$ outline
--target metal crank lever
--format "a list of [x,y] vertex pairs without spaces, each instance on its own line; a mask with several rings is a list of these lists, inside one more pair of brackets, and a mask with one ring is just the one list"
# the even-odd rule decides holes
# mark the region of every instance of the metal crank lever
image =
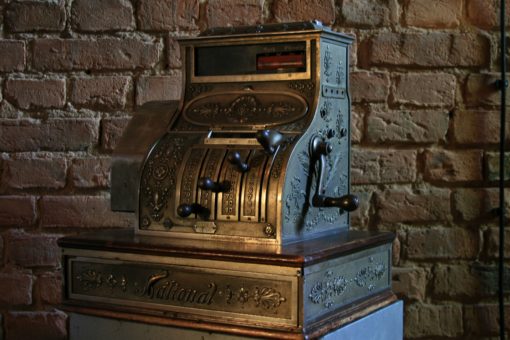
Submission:
[[337,207],[345,211],[353,211],[357,209],[359,205],[359,200],[357,196],[349,194],[338,197],[330,197],[325,195],[325,190],[323,182],[326,162],[326,157],[333,149],[330,143],[323,140],[318,136],[315,136],[311,142],[311,153],[313,162],[319,162],[316,191],[312,199],[313,206],[318,207]]
[[192,203],[194,204],[180,204],[177,208],[177,213],[180,217],[185,218],[191,215],[192,214],[196,214],[206,218],[210,213],[209,209],[206,208],[197,203]]
[[235,166],[238,171],[243,173],[248,171],[249,169],[249,165],[242,160],[241,157],[240,153],[236,151],[235,151],[228,153],[227,159],[231,164]]
[[215,182],[209,177],[203,177],[198,180],[198,187],[203,190],[209,190],[213,192],[225,192],[229,190],[230,188],[230,183],[226,181],[219,183],[220,182]]

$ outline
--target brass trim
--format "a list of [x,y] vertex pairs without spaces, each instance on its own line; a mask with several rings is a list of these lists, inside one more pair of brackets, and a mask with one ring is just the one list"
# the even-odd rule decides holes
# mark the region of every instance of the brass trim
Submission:
[[[296,80],[311,79],[311,74],[310,39],[308,35],[306,40],[304,38],[306,45],[306,71],[304,72],[283,73],[271,74],[240,75],[202,76],[195,76],[195,47],[207,46],[207,44],[194,45],[190,49],[190,78],[192,83],[203,83],[226,82],[246,82],[269,81],[279,81]],[[255,39],[253,40],[238,40],[239,45],[251,45],[259,39]],[[263,39],[262,41],[267,40],[273,43],[286,42],[292,39]],[[220,46],[228,43],[220,44],[216,41],[214,46]],[[294,37],[291,41],[295,41]]]

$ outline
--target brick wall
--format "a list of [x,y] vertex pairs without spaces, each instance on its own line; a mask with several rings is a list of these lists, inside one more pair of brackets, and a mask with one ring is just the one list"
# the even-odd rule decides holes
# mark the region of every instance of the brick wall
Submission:
[[[133,215],[109,212],[109,177],[110,155],[132,111],[147,101],[179,98],[180,58],[175,37],[194,35],[206,27],[318,19],[340,31],[356,34],[351,63],[351,91],[353,102],[353,189],[364,201],[352,221],[361,229],[394,231],[399,236],[394,246],[394,289],[406,302],[406,337],[415,338],[479,339],[497,334],[496,290],[497,220],[491,212],[497,205],[498,94],[493,84],[497,76],[497,0],[242,0],[73,0],[0,0],[0,289],[1,333],[8,339],[25,339],[27,329],[49,339],[66,338],[66,315],[52,307],[60,301],[61,268],[56,238],[89,230],[133,226]],[[506,241],[510,255],[510,236]]]

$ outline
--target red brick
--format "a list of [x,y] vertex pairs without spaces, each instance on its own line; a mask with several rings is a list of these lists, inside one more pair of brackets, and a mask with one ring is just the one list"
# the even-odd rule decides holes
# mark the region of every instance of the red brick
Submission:
[[364,125],[364,118],[366,114],[364,108],[359,106],[352,106],[351,113],[351,128],[350,132],[351,136],[351,142],[355,144],[360,143],[363,137]]
[[73,79],[70,99],[73,104],[79,107],[84,107],[111,110],[124,108],[126,106],[127,96],[130,86],[130,77],[114,76],[100,76],[102,77],[86,78],[81,78]]
[[410,229],[407,234],[407,242],[405,248],[405,254],[408,259],[454,259],[458,258],[473,259],[478,256],[479,246],[479,235],[477,231],[472,231],[460,228],[444,227],[423,227]]
[[354,103],[361,102],[382,102],[386,101],[389,93],[390,80],[387,73],[362,71],[360,72],[352,72],[350,76],[350,90],[351,98]]
[[352,183],[357,184],[396,183],[405,182],[414,182],[416,179],[416,168],[417,152],[405,150],[370,150],[353,148],[352,153],[352,163],[351,168]]
[[[464,320],[466,336],[478,336],[474,339],[480,339],[480,336],[497,335],[499,331],[499,306],[495,304],[479,303],[481,304],[469,305],[464,305]],[[507,332],[510,330],[510,307],[505,305],[505,328]]]
[[442,106],[453,107],[455,102],[456,79],[454,75],[448,74],[436,74],[409,73],[397,75],[394,79],[394,85],[393,96],[396,103],[417,105],[422,106]]
[[108,188],[110,184],[110,177],[109,179],[111,163],[110,158],[88,158],[86,159],[75,159],[72,161],[71,172],[71,180],[74,186],[80,188]]
[[[456,111],[453,120],[453,137],[456,143],[468,145],[491,144],[499,144],[500,115],[500,111]],[[506,131],[507,141],[510,141],[510,126],[506,125]],[[507,120],[510,119],[510,115],[507,115]]]
[[0,135],[0,151],[18,152],[23,151],[54,150],[54,151],[73,150],[83,150],[93,145],[97,144],[98,136],[98,121],[94,119],[66,119],[56,118],[45,121],[37,121],[26,119],[21,119],[17,121],[9,120],[0,120],[0,127],[3,131]]
[[[490,227],[485,231],[484,236],[485,244],[484,255],[490,258],[494,259],[499,258],[499,227]],[[504,259],[510,259],[510,234],[506,229],[505,233],[504,248]],[[508,218],[508,214],[505,216]]]
[[148,102],[153,101],[175,100],[179,100],[181,95],[181,89],[182,85],[180,72],[176,76],[144,76],[139,78],[137,83],[136,100],[137,105],[140,106]]
[[62,291],[62,272],[47,272],[37,276],[36,284],[35,289],[42,303],[47,304],[55,305],[61,303]]
[[[487,73],[481,74],[473,73],[468,76],[466,81],[464,95],[466,104],[469,106],[492,105],[500,105],[500,92],[496,86],[496,82],[499,78],[499,75],[495,73]],[[510,99],[510,88],[507,88],[506,94]],[[506,104],[510,106],[510,102]]]
[[[454,191],[452,196],[454,207],[454,211],[459,218],[464,221],[473,221],[482,218],[492,217],[493,209],[498,206],[497,201],[496,189],[482,189],[460,188]],[[510,205],[508,208],[510,213]]]
[[342,24],[373,28],[380,26],[388,26],[392,23],[396,22],[397,18],[397,9],[394,2],[382,0],[343,0],[341,7],[341,11],[343,19]]
[[26,59],[26,55],[25,44],[23,41],[11,40],[0,40],[0,71],[4,72],[21,71],[25,70]]
[[403,298],[407,300],[415,300],[422,301],[425,299],[427,283],[428,283],[427,272],[422,268],[394,268],[392,274],[392,289],[399,298]]
[[434,294],[436,298],[444,298],[448,299],[455,298],[467,298],[481,295],[479,294],[481,287],[480,280],[477,274],[471,270],[468,265],[454,265],[436,264],[433,269],[434,280],[432,285]]
[[[7,262],[13,264],[25,267],[55,267],[59,265],[60,261],[60,252],[57,243],[58,235],[38,234],[29,234],[19,230],[11,230],[6,234],[4,236]],[[59,211],[55,211],[56,215]]]
[[427,336],[431,337],[435,336],[445,338],[460,336],[463,331],[462,308],[460,304],[437,305],[429,304],[414,304],[406,306],[405,311],[406,318],[404,318],[405,323],[404,326],[405,338],[415,338]]
[[[500,0],[467,0],[467,15],[468,19],[472,24],[485,29],[495,29],[499,28],[500,4]],[[506,8],[507,27],[508,25],[508,17],[510,17],[510,1],[506,1]]]
[[64,6],[66,2],[62,0],[52,1],[38,1],[28,0],[30,1],[16,2],[12,2],[8,4],[5,16],[5,22],[7,29],[11,32],[53,31],[61,31],[65,28],[66,14]]
[[34,224],[36,217],[35,197],[30,196],[0,196],[0,226],[6,226],[21,227],[30,226]]
[[54,189],[63,188],[66,183],[66,177],[67,167],[66,160],[62,158],[47,157],[43,158],[34,158],[26,157],[15,157],[11,159],[4,160],[3,165],[4,170],[1,177],[1,182],[3,186],[16,189],[41,188],[50,188]]
[[386,109],[371,111],[366,120],[367,127],[366,137],[371,143],[394,142],[399,143],[403,142],[408,143],[436,143],[445,140],[448,129],[449,117],[448,112],[442,109],[428,110],[408,110],[390,111]]
[[167,61],[169,68],[173,69],[175,68],[179,68],[182,66],[182,62],[180,46],[178,42],[175,37],[171,36],[167,36]]
[[61,108],[65,105],[66,97],[65,79],[8,79],[5,83],[5,97],[22,109],[47,108]]
[[467,67],[474,66],[485,66],[489,64],[490,41],[484,36],[473,34],[453,34],[442,32],[431,32],[427,33],[379,33],[368,42],[363,42],[363,48],[360,47],[358,55],[363,64],[382,65],[425,66]]
[[272,8],[275,19],[279,22],[304,21],[315,19],[322,21],[325,24],[332,24],[335,20],[335,14],[336,12],[334,2],[333,0],[319,0],[315,1],[299,0],[274,0]]
[[116,117],[112,118],[107,118],[102,120],[101,125],[101,144],[102,148],[106,151],[113,151],[115,148],[122,134],[130,119],[129,117]]
[[208,27],[222,27],[231,26],[252,25],[261,23],[263,12],[263,1],[257,0],[209,0],[207,5],[206,16],[207,17]]
[[406,6],[403,11],[405,23],[410,26],[429,28],[453,28],[459,26],[462,13],[462,0],[406,0]]
[[60,311],[56,310],[51,312],[41,311],[11,312],[6,313],[4,323],[6,339],[27,340],[31,340],[35,339],[42,340],[63,340],[67,339],[67,315]]
[[98,38],[94,40],[66,39],[38,39],[33,42],[33,65],[36,70],[45,71],[95,70],[121,70],[125,69],[130,70],[141,68],[149,69],[153,68],[159,59],[159,51],[158,44],[153,41],[149,41],[133,38],[127,38],[121,39],[109,38]]
[[196,23],[199,16],[199,1],[197,0],[182,1],[176,0],[139,0],[137,14],[139,28],[142,30],[151,31],[161,31],[176,30],[180,29],[185,30],[197,28]]
[[450,202],[450,191],[446,189],[433,188],[416,190],[412,190],[408,188],[390,189],[382,193],[376,193],[376,206],[378,218],[383,222],[397,223],[443,221],[451,219]]
[[0,304],[12,306],[17,305],[32,305],[32,276],[30,271],[20,271],[13,269],[4,270],[0,274],[0,290],[6,293],[0,295]]
[[460,150],[456,151],[442,150],[428,150],[424,153],[425,169],[424,177],[428,180],[443,182],[456,182],[479,181],[483,179],[482,166],[483,154],[481,150]]
[[359,198],[360,204],[358,208],[354,212],[350,213],[350,218],[351,226],[357,230],[364,230],[368,229],[369,219],[370,217],[371,199],[373,192],[372,190],[365,189],[358,186],[353,186],[350,191]]
[[41,225],[44,227],[79,228],[116,227],[128,227],[134,225],[134,215],[129,213],[112,212],[110,209],[110,202],[109,197],[97,196],[44,196],[41,201],[40,205],[41,209]]
[[75,0],[72,4],[71,15],[72,25],[75,30],[89,32],[107,31],[120,30],[132,30],[135,26],[133,11],[133,7],[130,1],[126,0]]

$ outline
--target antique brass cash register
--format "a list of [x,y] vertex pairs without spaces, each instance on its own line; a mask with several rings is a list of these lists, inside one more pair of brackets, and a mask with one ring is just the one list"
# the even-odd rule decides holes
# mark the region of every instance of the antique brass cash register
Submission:
[[145,327],[157,327],[171,338],[181,334],[222,334],[227,338],[251,337],[266,338],[323,338],[396,303],[391,290],[391,233],[358,232],[349,230],[349,212],[357,208],[359,200],[349,192],[350,108],[348,85],[349,49],[352,37],[329,30],[317,21],[247,27],[209,29],[196,38],[181,39],[184,75],[182,100],[178,102],[149,103],[133,116],[115,152],[113,161],[111,202],[113,210],[136,212],[136,230],[117,230],[61,239],[65,281],[64,307],[71,315],[71,338],[81,339],[87,322],[99,329],[100,320],[115,320]]

